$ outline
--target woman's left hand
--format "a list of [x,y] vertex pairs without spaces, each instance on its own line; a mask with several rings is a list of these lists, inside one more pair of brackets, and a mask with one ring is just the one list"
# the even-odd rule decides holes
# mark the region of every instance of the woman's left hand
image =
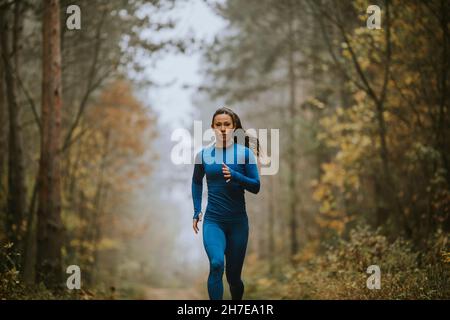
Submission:
[[228,166],[224,164],[222,164],[222,171],[224,175],[224,177],[226,180],[226,182],[230,181],[231,177],[231,175],[230,170]]

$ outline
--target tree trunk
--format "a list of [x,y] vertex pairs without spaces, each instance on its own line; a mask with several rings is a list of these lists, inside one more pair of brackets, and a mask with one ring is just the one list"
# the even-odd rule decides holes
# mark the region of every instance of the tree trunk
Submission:
[[450,187],[450,169],[449,152],[450,148],[448,140],[448,130],[449,126],[448,115],[449,114],[448,109],[449,92],[448,87],[449,70],[450,66],[449,57],[450,52],[448,46],[450,41],[449,22],[448,10],[450,9],[450,5],[446,1],[442,0],[440,4],[440,26],[442,30],[442,49],[440,65],[439,69],[440,73],[438,77],[440,85],[439,86],[439,110],[436,137],[437,148],[440,152],[441,160],[446,171],[446,177],[447,183]]
[[38,184],[37,177],[34,185],[33,190],[32,196],[28,210],[26,235],[24,241],[25,241],[23,253],[24,257],[24,261],[23,272],[24,281],[28,284],[34,284],[35,282],[36,245],[36,221],[35,217],[37,198]]
[[[4,75],[4,70],[2,61],[0,58],[0,198],[5,199],[6,197],[6,189],[4,189],[3,180],[4,174],[4,170],[5,156],[7,155],[6,132],[7,121],[6,117],[7,117],[5,100]],[[0,204],[0,208],[3,209],[3,200]],[[0,28],[2,27],[0,24]]]
[[275,240],[274,236],[275,230],[274,231],[275,223],[275,192],[274,187],[275,181],[275,177],[269,177],[268,189],[269,187],[268,194],[269,203],[268,206],[268,216],[269,214],[268,221],[268,249],[269,269],[269,273],[274,276],[275,270]]
[[289,108],[290,124],[289,128],[290,132],[290,138],[288,142],[290,151],[289,154],[289,182],[288,182],[290,194],[289,214],[290,230],[289,229],[291,243],[290,252],[292,257],[297,253],[298,249],[297,224],[296,205],[296,162],[297,160],[295,156],[295,133],[296,101],[296,80],[294,60],[294,18],[292,14],[293,5],[290,1],[288,28],[289,26],[289,39],[288,58],[289,95]]
[[96,266],[98,263],[99,252],[98,249],[98,245],[101,238],[101,226],[103,211],[103,207],[104,189],[106,188],[104,178],[107,165],[107,157],[110,150],[110,139],[111,133],[109,129],[104,135],[105,140],[102,155],[100,167],[99,169],[97,186],[95,194],[93,201],[93,207],[92,214],[93,218],[91,222],[91,227],[90,234],[88,238],[93,245],[93,253],[92,251],[93,258],[92,263],[89,269],[91,273],[90,276],[90,284],[92,285],[94,281],[96,274]]
[[43,66],[42,89],[42,124],[41,151],[39,167],[38,200],[38,209],[37,214],[38,218],[37,231],[38,244],[37,249],[37,280],[44,283],[48,287],[56,288],[62,284],[62,265],[61,250],[63,238],[63,231],[61,219],[60,178],[60,141],[62,100],[61,75],[59,0],[43,0]]
[[[13,68],[9,47],[10,31],[6,9],[0,10],[0,20],[2,33],[1,44],[2,61],[3,63],[6,94],[9,114],[9,129],[8,142],[9,146],[8,161],[8,207],[6,219],[6,231],[8,239],[15,244],[17,250],[18,243],[21,238],[21,231],[22,221],[26,208],[26,195],[25,174],[22,138],[22,129],[20,125],[20,106],[17,102],[17,87],[16,78]],[[17,35],[13,39],[12,47],[17,49]],[[17,57],[18,51],[13,54]]]

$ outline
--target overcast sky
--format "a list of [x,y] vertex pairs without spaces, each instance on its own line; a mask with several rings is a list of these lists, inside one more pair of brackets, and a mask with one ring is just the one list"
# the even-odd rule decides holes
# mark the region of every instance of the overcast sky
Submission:
[[[195,86],[200,84],[201,80],[201,76],[198,71],[200,66],[200,53],[195,53],[191,55],[170,54],[159,60],[155,67],[147,70],[149,77],[160,83],[171,83],[171,85],[165,88],[159,88],[155,90],[148,90],[146,99],[151,102],[152,106],[160,115],[159,119],[161,124],[170,124],[172,128],[179,127],[189,127],[193,120],[188,118],[193,111],[191,99],[195,89],[187,89],[182,87],[187,84]],[[176,19],[176,28],[170,32],[160,32],[156,35],[154,35],[155,39],[160,39],[165,37],[170,38],[174,37],[179,38],[188,37],[194,34],[197,39],[202,39],[210,42],[220,30],[225,27],[225,22],[218,16],[205,4],[203,0],[189,0],[177,3],[176,8],[169,12],[167,16]]]

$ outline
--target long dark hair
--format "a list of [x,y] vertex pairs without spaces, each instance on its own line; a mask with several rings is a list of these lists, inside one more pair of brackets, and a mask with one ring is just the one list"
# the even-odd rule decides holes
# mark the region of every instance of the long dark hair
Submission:
[[244,134],[244,145],[248,148],[253,150],[257,157],[260,157],[260,151],[261,153],[259,139],[256,137],[251,136],[247,133],[243,127],[240,119],[238,115],[231,109],[227,107],[222,107],[217,109],[213,115],[212,120],[212,127],[214,123],[215,116],[221,114],[225,114],[229,115],[232,119],[234,126],[234,143],[241,143],[242,139],[238,139],[238,137],[236,133],[236,129],[241,129]]

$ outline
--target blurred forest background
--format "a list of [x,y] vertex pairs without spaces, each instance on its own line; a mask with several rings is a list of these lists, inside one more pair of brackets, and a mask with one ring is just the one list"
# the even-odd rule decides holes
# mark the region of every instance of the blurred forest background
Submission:
[[[388,0],[380,1],[288,0],[244,0],[198,1],[224,23],[211,41],[175,33],[170,38],[150,38],[144,34],[161,34],[177,27],[177,21],[160,18],[190,1],[179,0],[128,1],[0,0],[0,299],[205,299],[208,264],[200,236],[193,233],[190,182],[193,166],[171,164],[171,131],[144,92],[152,91],[157,96],[164,88],[145,74],[152,73],[156,62],[169,55],[200,56],[200,83],[184,85],[191,88],[193,110],[183,113],[185,129],[193,131],[193,120],[202,120],[204,130],[209,126],[214,110],[225,103],[238,112],[245,128],[280,128],[280,170],[276,175],[263,176],[260,194],[246,194],[250,225],[250,242],[244,267],[245,299],[450,299],[450,251],[448,238],[450,227],[450,126],[449,103],[450,39],[449,0]],[[82,290],[66,289],[67,266],[76,264],[82,271]],[[81,9],[81,30],[69,30],[66,25],[68,5],[77,4]],[[381,270],[381,290],[368,290],[366,268],[377,264]],[[381,29],[368,29],[366,7],[375,4],[381,8]]]

